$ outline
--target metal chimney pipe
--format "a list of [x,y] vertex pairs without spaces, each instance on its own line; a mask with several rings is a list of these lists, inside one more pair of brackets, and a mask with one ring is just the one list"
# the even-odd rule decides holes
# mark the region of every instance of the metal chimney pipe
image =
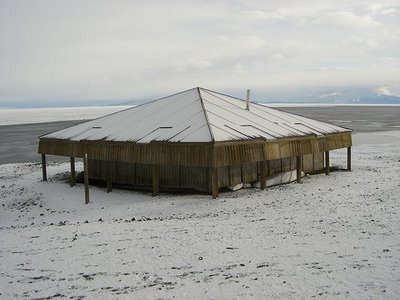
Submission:
[[250,89],[247,89],[246,105],[246,110],[249,110],[250,108]]

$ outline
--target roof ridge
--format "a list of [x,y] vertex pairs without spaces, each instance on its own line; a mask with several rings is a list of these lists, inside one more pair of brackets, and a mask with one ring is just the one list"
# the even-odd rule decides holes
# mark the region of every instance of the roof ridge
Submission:
[[212,142],[214,143],[215,141],[214,135],[209,120],[206,108],[205,108],[201,91],[202,88],[198,87],[197,86],[197,91],[199,95],[199,98],[206,121],[208,127]]
[[244,102],[247,101],[243,98],[241,98],[234,96],[230,95],[217,91],[205,88],[200,87],[200,89],[210,93],[210,92],[213,93],[227,97]]

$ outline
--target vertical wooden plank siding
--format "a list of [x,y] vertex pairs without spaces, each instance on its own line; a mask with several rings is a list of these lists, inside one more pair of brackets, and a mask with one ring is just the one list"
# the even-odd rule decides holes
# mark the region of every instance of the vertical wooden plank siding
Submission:
[[211,193],[214,199],[218,197],[219,189],[241,183],[253,183],[259,180],[261,189],[265,189],[265,182],[269,176],[297,169],[297,181],[301,183],[301,173],[323,170],[329,175],[329,151],[347,147],[347,169],[351,171],[351,133],[329,135],[322,137],[301,137],[291,138],[274,141],[254,140],[237,142],[233,141],[198,145],[194,143],[182,144],[157,143],[146,145],[133,143],[111,142],[97,142],[86,141],[76,142],[40,139],[38,152],[42,154],[42,164],[43,180],[47,181],[46,154],[62,155],[70,157],[71,169],[71,175],[70,182],[71,186],[75,184],[75,157],[84,157],[85,193],[85,202],[89,204],[89,179],[106,181],[107,191],[111,191],[113,183],[132,185],[142,188],[152,188],[154,196],[159,195],[160,188],[190,188]]
[[325,151],[325,171],[326,175],[329,175],[330,171],[330,168],[329,164],[330,166],[329,157],[329,151]]
[[76,185],[76,181],[75,166],[75,159],[74,157],[70,157],[70,185],[71,187]]
[[42,175],[43,181],[47,181],[47,176],[46,161],[46,155],[44,154],[41,155],[42,165]]
[[219,193],[218,178],[218,169],[214,167],[211,172],[211,180],[212,198],[214,199],[218,198]]
[[347,147],[347,170],[350,171],[351,171],[351,146],[349,147]]
[[186,145],[170,143],[142,145],[135,143],[116,142],[106,141],[102,142],[98,141],[86,141],[76,142],[54,139],[40,138],[38,151],[42,154],[49,154],[65,156],[82,157],[84,153],[88,153],[90,158],[105,161],[128,162],[133,163],[171,165],[193,166],[200,167],[237,165],[245,163],[291,157],[303,154],[308,154],[327,151],[351,146],[351,132],[332,134],[322,137],[300,137],[284,139],[276,141],[246,141],[234,143],[227,143],[203,144],[199,145],[191,144]]
[[85,204],[88,204],[89,202],[89,180],[88,163],[88,156],[86,152],[84,155],[84,175],[85,193]]
[[296,159],[296,171],[297,183],[301,183],[301,179],[302,165],[302,158],[301,156],[297,156]]
[[260,187],[262,190],[266,188],[266,178],[267,180],[266,171],[266,163],[265,161],[261,161],[260,164]]
[[158,165],[153,165],[152,168],[152,176],[153,192],[152,196],[158,196],[159,194],[159,185],[160,187],[159,181],[160,183],[159,176],[160,172],[159,167]]

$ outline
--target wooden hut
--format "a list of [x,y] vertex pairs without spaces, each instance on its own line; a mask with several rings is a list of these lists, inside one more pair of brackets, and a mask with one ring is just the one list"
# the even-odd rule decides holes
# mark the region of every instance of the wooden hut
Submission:
[[241,183],[253,183],[259,181],[261,188],[265,188],[267,179],[275,174],[296,170],[297,180],[301,181],[301,171],[310,172],[324,169],[329,174],[329,151],[346,147],[348,151],[348,170],[351,166],[351,130],[301,116],[288,113],[259,104],[240,99],[202,88],[194,88],[167,97],[83,123],[39,137],[39,152],[42,156],[43,168],[43,178],[46,179],[46,154],[71,157],[71,183],[75,181],[75,157],[84,158],[86,180],[94,179],[106,182],[108,190],[116,184],[141,188],[145,187],[152,188],[154,196],[158,194],[160,189],[193,189],[211,193],[214,199],[221,188],[234,186]]

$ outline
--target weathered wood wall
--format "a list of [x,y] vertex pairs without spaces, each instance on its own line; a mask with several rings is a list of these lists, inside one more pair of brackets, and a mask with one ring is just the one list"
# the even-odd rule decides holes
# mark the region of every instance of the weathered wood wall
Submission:
[[260,139],[227,142],[182,144],[184,143],[159,143],[139,144],[131,142],[91,141],[74,141],[40,138],[38,153],[75,157],[82,157],[86,152],[90,159],[107,161],[174,166],[209,167],[216,167],[231,166],[269,160],[293,157],[348,147],[352,146],[351,132],[346,132],[317,137],[313,136],[297,137],[268,141]]
[[[129,185],[135,187],[152,187],[152,175],[153,165],[136,163],[111,162],[89,159],[89,175],[91,179],[106,181],[110,175],[112,182],[124,185]],[[192,189],[204,192],[211,192],[210,177],[210,168],[204,167],[171,166],[159,165],[159,172],[160,188],[187,189]],[[253,183],[260,180],[260,164],[256,162],[218,168],[218,187],[222,188],[236,185],[240,183]],[[271,160],[267,162],[266,170],[267,176],[269,176],[296,169],[296,157],[290,157],[288,158]],[[315,154],[308,154],[303,156],[303,171],[308,172],[322,170],[324,167],[324,158],[323,153],[317,153]]]

